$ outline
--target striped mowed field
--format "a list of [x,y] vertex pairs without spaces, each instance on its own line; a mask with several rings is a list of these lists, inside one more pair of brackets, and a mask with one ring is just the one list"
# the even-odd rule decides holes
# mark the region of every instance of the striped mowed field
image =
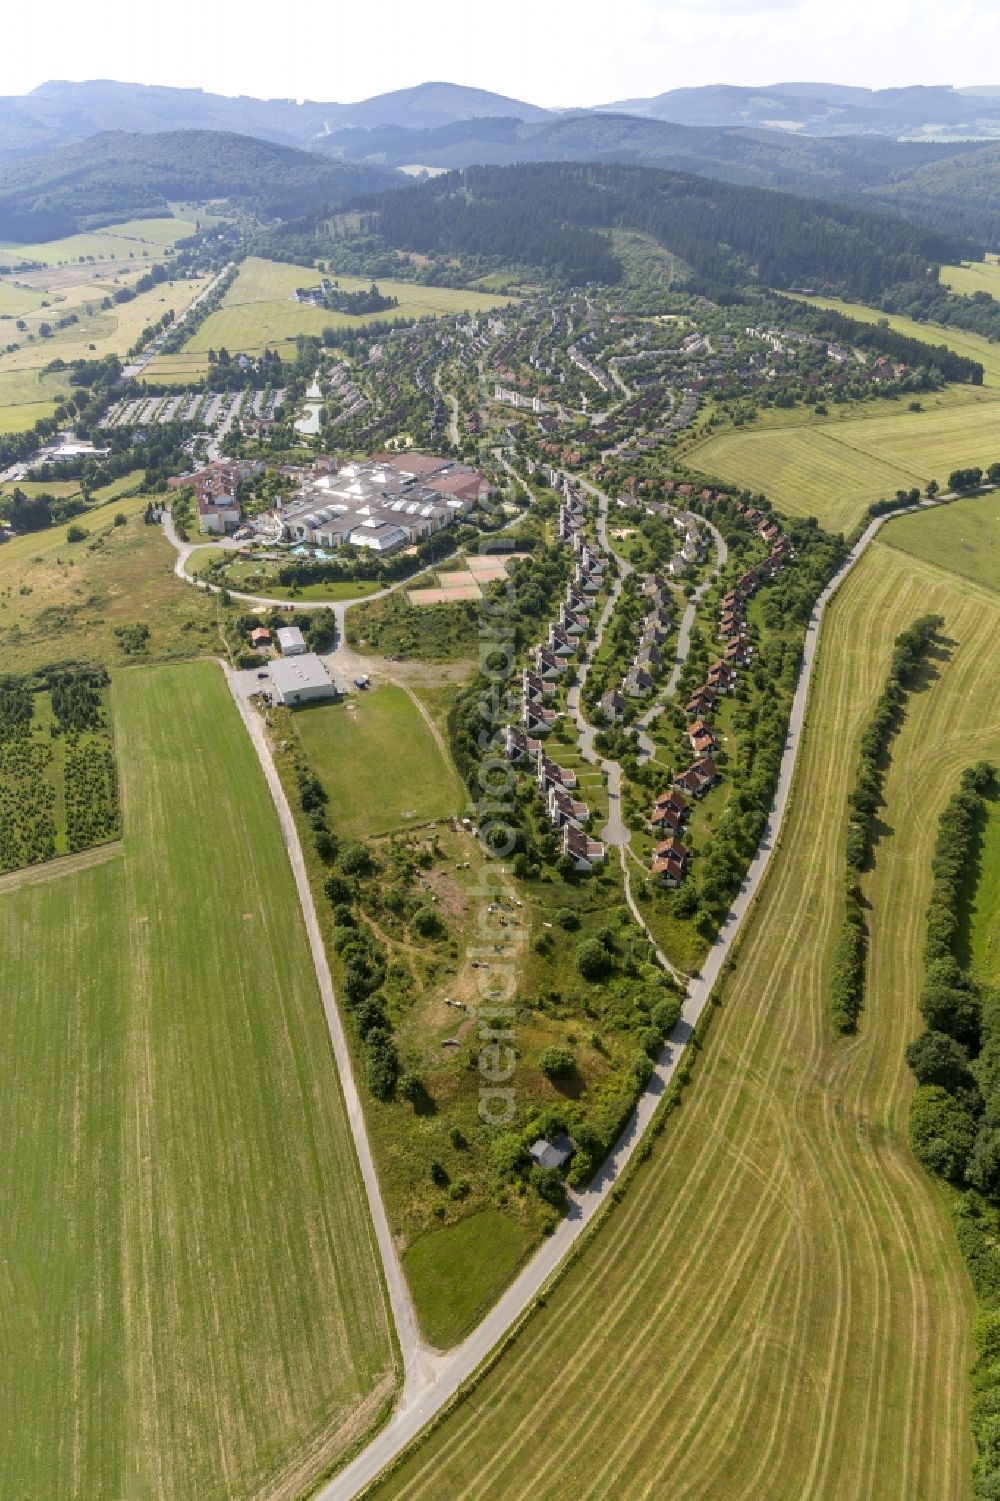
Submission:
[[[943,1194],[912,1159],[906,1133],[911,1084],[903,1049],[917,1030],[922,937],[937,819],[963,767],[978,756],[1000,757],[1000,700],[991,648],[1000,620],[996,596],[877,542],[845,584],[828,614],[788,822],[686,1097],[609,1219],[478,1386],[372,1495],[418,1501],[444,1495],[478,1501],[567,1501],[668,1496],[674,1501],[830,1501],[967,1501],[971,1494],[968,1375],[973,1300]],[[943,613],[952,648],[927,690],[914,694],[892,756],[876,869],[866,880],[872,932],[866,1007],[856,1038],[835,1037],[826,1015],[830,954],[839,914],[846,807],[862,725],[882,687],[895,634],[928,610]]]
[[0,887],[0,1020],[3,1032],[4,1086],[0,1093],[0,1201],[4,1206],[0,1298],[5,1359],[0,1364],[0,1495],[90,1501],[96,1498],[296,1498],[367,1425],[393,1390],[395,1361],[378,1263],[294,885],[263,775],[217,666],[201,664],[125,670],[113,678],[112,705],[123,790],[124,844],[99,863],[67,873],[41,867]]
[[725,432],[692,447],[687,460],[707,474],[766,493],[780,511],[795,516],[814,515],[828,529],[848,531],[860,521],[869,503],[935,479],[944,489],[951,469],[977,464],[984,468],[1000,459],[1000,401],[993,392],[982,391],[963,403],[915,413],[895,408],[879,414]]

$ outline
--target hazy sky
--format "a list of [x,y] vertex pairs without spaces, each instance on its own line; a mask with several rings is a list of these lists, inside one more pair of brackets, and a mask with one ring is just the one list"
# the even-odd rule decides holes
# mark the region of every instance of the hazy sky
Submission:
[[433,78],[472,84],[548,105],[590,104],[655,93],[680,85],[725,82],[752,84],[817,79],[885,87],[907,83],[1000,83],[1000,5],[997,0],[759,0],[505,0],[495,4],[458,0],[390,0],[367,5],[350,0],[294,5],[261,0],[51,0],[40,13],[30,5],[5,6],[0,54],[0,93],[23,93],[50,78],[105,78],[200,87],[224,93],[350,101]]

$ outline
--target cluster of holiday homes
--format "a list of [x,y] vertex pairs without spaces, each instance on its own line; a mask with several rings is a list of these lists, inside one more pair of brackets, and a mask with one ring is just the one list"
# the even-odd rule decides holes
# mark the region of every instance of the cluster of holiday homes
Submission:
[[283,504],[275,514],[287,541],[327,548],[349,545],[386,555],[418,542],[449,525],[489,496],[490,482],[475,469],[428,453],[384,454],[366,463],[343,463],[331,458],[319,458],[311,471],[302,477],[299,496]]
[[194,492],[200,531],[220,536],[234,532],[241,526],[240,489],[247,478],[262,472],[265,466],[262,461],[222,461],[210,464],[195,472],[167,479],[167,487],[171,489],[191,488]]
[[689,810],[684,795],[697,799],[705,795],[720,778],[714,757],[720,748],[712,723],[720,698],[736,691],[739,673],[750,665],[754,651],[747,638],[746,607],[759,587],[775,578],[795,555],[790,542],[772,518],[753,506],[737,501],[734,507],[771,548],[767,556],[743,574],[721,601],[718,634],[722,647],[722,657],[710,667],[706,679],[687,701],[688,737],[694,759],[689,767],[674,778],[673,788],[658,797],[648,818],[652,829],[660,837],[653,850],[652,871],[666,886],[677,887],[687,874],[689,854],[680,837]]
[[535,645],[531,665],[521,672],[521,722],[504,727],[504,750],[512,763],[533,766],[550,822],[559,835],[562,852],[571,858],[577,871],[586,872],[605,860],[605,845],[585,832],[591,809],[577,795],[577,779],[574,770],[562,767],[544,753],[543,742],[552,729],[557,714],[551,705],[557,682],[579,650],[587,629],[589,616],[604,585],[607,560],[587,543],[581,531],[584,506],[569,487],[561,506],[558,525],[559,537],[572,541],[575,561],[573,574],[555,622],[550,625],[546,642]]
[[629,700],[647,697],[654,687],[654,679],[664,667],[663,646],[669,636],[672,622],[672,609],[667,587],[656,573],[642,575],[641,588],[646,612],[642,620],[636,649],[619,687],[605,693],[599,701],[599,707],[605,720],[611,723],[621,722],[625,715]]

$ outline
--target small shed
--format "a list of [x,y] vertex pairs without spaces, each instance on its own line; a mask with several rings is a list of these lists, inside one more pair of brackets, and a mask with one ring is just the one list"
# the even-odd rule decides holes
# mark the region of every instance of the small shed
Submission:
[[529,1153],[534,1163],[539,1166],[560,1171],[565,1170],[575,1151],[575,1145],[567,1135],[559,1133],[552,1142],[540,1137],[532,1146]]

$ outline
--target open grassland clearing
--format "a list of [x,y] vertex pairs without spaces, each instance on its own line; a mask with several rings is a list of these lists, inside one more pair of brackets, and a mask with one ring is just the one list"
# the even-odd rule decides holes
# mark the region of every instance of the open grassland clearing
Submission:
[[163,259],[163,251],[180,239],[195,234],[194,221],[174,218],[132,219],[111,225],[97,231],[81,233],[46,242],[23,244],[8,240],[0,240],[0,255],[14,265],[20,262],[39,262],[52,266],[60,266],[91,259],[115,260],[132,258],[156,260]]
[[935,479],[943,489],[952,468],[977,464],[985,468],[1000,456],[1000,402],[993,393],[978,392],[963,403],[920,412],[896,411],[859,418],[848,416],[821,421],[723,432],[693,446],[686,456],[688,462],[710,475],[767,494],[779,510],[792,515],[815,515],[822,525],[833,530],[851,530],[872,502]]
[[[242,264],[237,279],[229,289],[220,308],[209,316],[188,341],[183,351],[187,356],[223,347],[234,353],[257,353],[260,349],[292,342],[298,334],[321,335],[325,328],[358,328],[374,321],[417,318],[464,312],[482,314],[510,299],[485,293],[419,285],[379,278],[378,285],[383,295],[398,297],[398,306],[375,316],[353,316],[297,303],[294,296],[296,289],[319,286],[320,271],[251,257]],[[371,283],[368,279],[337,277],[338,286],[345,292],[367,290]]]
[[829,308],[859,321],[868,323],[885,322],[896,331],[930,346],[945,345],[957,353],[982,364],[984,368],[984,386],[989,387],[1000,387],[1000,344],[992,343],[983,336],[954,327],[919,321],[897,314],[889,314],[861,303],[846,302],[836,298],[789,293],[782,293],[815,306]]
[[30,429],[38,419],[51,416],[56,406],[70,390],[68,377],[60,372],[46,372],[41,369],[6,369],[0,355],[0,433],[20,432]]
[[213,564],[224,562],[226,566],[221,581],[233,590],[279,600],[331,600],[358,599],[381,590],[385,586],[379,579],[318,581],[301,585],[282,585],[277,578],[277,566],[262,559],[243,558],[229,550],[209,545],[193,552],[185,565],[185,571],[193,577],[202,577],[212,569]]
[[465,804],[465,793],[449,760],[405,688],[387,684],[354,694],[337,704],[322,704],[297,710],[294,724],[306,755],[330,796],[330,820],[337,832],[352,838],[367,838],[457,815]]
[[[183,584],[173,573],[175,554],[158,526],[143,523],[146,497],[111,500],[75,519],[91,532],[85,543],[68,543],[63,525],[20,536],[0,546],[0,628],[7,660],[17,671],[28,671],[53,661],[76,660],[114,664],[128,660],[117,630],[138,624],[149,627],[144,654],[150,661],[204,655],[221,651],[218,598]],[[125,526],[113,525],[118,512],[128,517]]]
[[5,1218],[5,1350],[0,1382],[0,1493],[90,1500],[99,1495],[298,1497],[370,1417],[391,1386],[390,1337],[378,1266],[294,885],[266,784],[218,668],[207,664],[122,672],[111,688],[125,811],[124,858],[0,894],[0,989],[8,1086],[0,1092]]
[[940,282],[953,291],[970,296],[979,291],[984,291],[995,297],[1000,291],[1000,261],[994,255],[981,262],[971,262],[956,266],[942,266],[940,273]]
[[[936,820],[962,768],[977,756],[1000,753],[1000,714],[995,674],[984,670],[1000,619],[994,597],[877,543],[845,584],[828,614],[789,820],[687,1095],[613,1215],[475,1391],[373,1495],[474,1498],[646,1497],[668,1487],[675,1497],[781,1501],[911,1501],[914,1496],[964,1501],[971,1495],[968,1372],[972,1298],[942,1196],[910,1156],[906,1120],[912,1084],[903,1056],[906,1039],[919,1031],[920,955]],[[836,1039],[827,1016],[830,952],[839,915],[846,808],[863,723],[881,689],[894,635],[927,611],[941,611],[954,648],[937,681],[911,701],[886,783],[885,836],[867,892],[877,913],[865,1012],[856,1038]]]
[[928,513],[901,517],[883,533],[884,543],[1000,594],[1000,491],[994,490],[975,497],[953,503]]

